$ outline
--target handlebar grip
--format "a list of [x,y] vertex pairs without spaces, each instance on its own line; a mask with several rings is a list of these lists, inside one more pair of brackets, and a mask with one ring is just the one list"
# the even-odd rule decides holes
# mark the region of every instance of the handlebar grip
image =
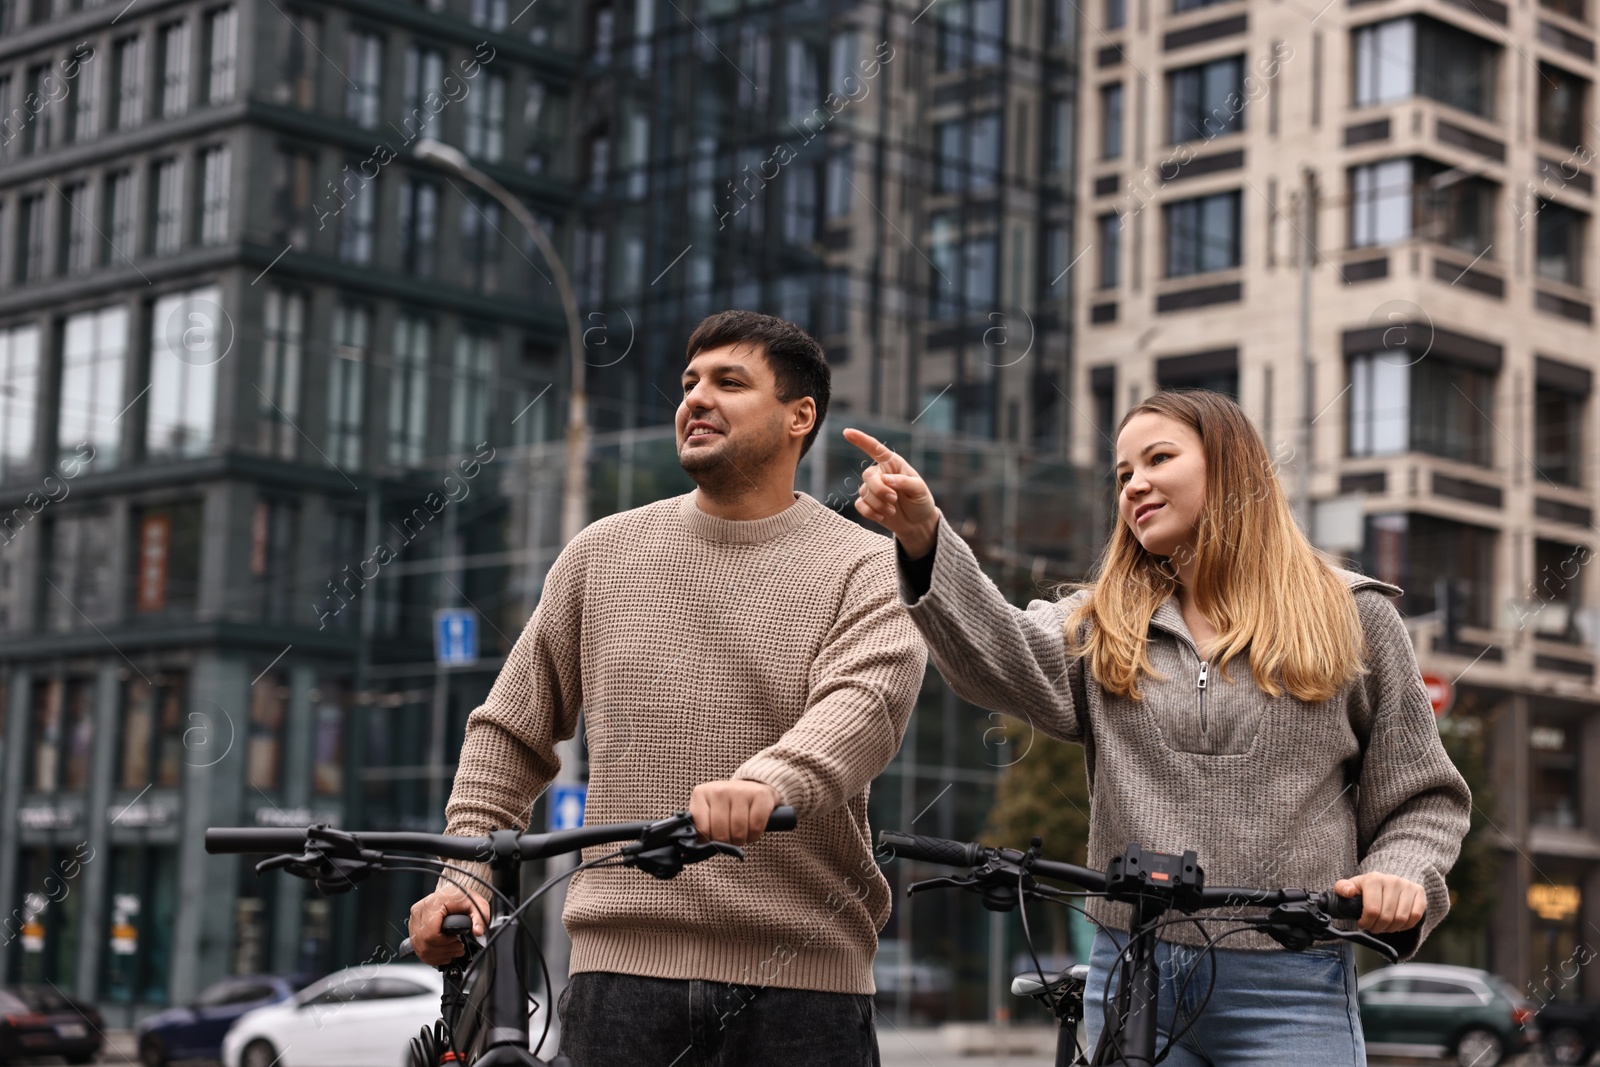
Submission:
[[1359,893],[1350,898],[1343,897],[1330,890],[1325,895],[1327,899],[1327,905],[1324,910],[1334,919],[1359,919],[1363,912],[1363,897]]
[[977,864],[983,846],[976,843],[966,843],[931,837],[925,837],[888,830],[879,831],[878,840],[879,848],[888,848],[895,857],[955,867],[971,867]]
[[305,847],[307,836],[305,828],[293,829],[244,827],[240,828],[209,828],[205,831],[204,844],[207,853],[298,853]]
[[763,832],[793,831],[797,824],[797,813],[793,807],[786,805],[780,805],[771,811]]

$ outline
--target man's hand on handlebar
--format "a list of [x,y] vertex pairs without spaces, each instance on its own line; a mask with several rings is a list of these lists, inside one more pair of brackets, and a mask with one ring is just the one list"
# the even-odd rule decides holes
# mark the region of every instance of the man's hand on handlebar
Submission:
[[1363,899],[1363,913],[1357,925],[1373,934],[1393,933],[1410,929],[1422,920],[1426,910],[1426,894],[1424,888],[1416,883],[1398,876],[1376,872],[1370,872],[1336,882],[1334,890],[1339,896],[1350,897],[1360,893]]
[[483,935],[489,910],[488,900],[476,893],[469,893],[453,885],[447,884],[413,904],[408,917],[408,932],[412,947],[420,961],[438,967],[462,955],[465,950],[458,936],[441,932],[442,921],[448,914],[463,913],[471,915],[474,935]]
[[753,844],[760,839],[773,809],[781,803],[777,792],[767,784],[751,780],[728,780],[702,783],[694,788],[689,808],[697,832],[706,840],[724,842],[738,846]]

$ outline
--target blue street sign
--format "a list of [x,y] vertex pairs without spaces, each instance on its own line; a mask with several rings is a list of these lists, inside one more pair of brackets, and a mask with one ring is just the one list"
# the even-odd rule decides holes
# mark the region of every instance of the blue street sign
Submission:
[[547,808],[549,815],[548,822],[550,830],[565,830],[574,829],[582,825],[586,801],[586,783],[555,783],[550,786]]
[[465,609],[440,609],[435,611],[435,639],[436,663],[440,666],[469,665],[478,661],[478,628],[475,612]]

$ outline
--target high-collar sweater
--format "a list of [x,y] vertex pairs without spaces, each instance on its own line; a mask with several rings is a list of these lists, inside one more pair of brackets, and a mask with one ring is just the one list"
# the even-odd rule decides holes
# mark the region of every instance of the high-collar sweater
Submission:
[[[1340,879],[1371,871],[1399,875],[1425,887],[1428,913],[1418,928],[1381,936],[1408,957],[1450,910],[1446,879],[1469,823],[1471,793],[1444,750],[1405,624],[1391,600],[1400,588],[1339,569],[1355,600],[1367,645],[1366,674],[1351,681],[1326,702],[1305,703],[1286,692],[1270,698],[1256,685],[1243,657],[1230,663],[1226,680],[1204,662],[1173,595],[1158,606],[1149,624],[1148,656],[1159,677],[1140,676],[1141,701],[1110,693],[1097,682],[1086,658],[1067,656],[1063,622],[1091,591],[1016,608],[983,573],[969,547],[942,518],[931,558],[909,561],[900,550],[902,595],[939,671],[959,695],[982,708],[1013,714],[1041,733],[1085,746],[1091,793],[1087,866],[1101,870],[1131,842],[1168,855],[1195,850],[1208,886],[1329,889]],[[1193,945],[1238,926],[1219,919],[1200,926],[1183,921],[1164,927],[1163,939]],[[1130,906],[1090,898],[1089,917],[1126,931]],[[1257,930],[1228,935],[1222,947],[1276,949],[1277,943]],[[1054,858],[1065,858],[1067,842],[1060,842]]]
[[[585,824],[656,819],[687,808],[695,785],[724,778],[763,781],[799,813],[796,831],[764,835],[742,863],[723,856],[692,865],[665,882],[627,868],[593,868],[573,877],[562,918],[572,939],[571,972],[597,971],[850,993],[871,993],[876,934],[889,916],[890,890],[874,859],[867,815],[869,784],[897,752],[925,670],[926,650],[897,595],[893,542],[843,518],[803,493],[783,512],[760,520],[734,522],[707,515],[691,493],[598,520],[564,548],[548,574],[536,611],[517,640],[484,704],[470,713],[448,810],[448,834],[469,836],[527,825],[533,800],[559,770],[554,741],[573,737],[582,711],[590,757]],[[588,849],[586,860],[615,850]]]

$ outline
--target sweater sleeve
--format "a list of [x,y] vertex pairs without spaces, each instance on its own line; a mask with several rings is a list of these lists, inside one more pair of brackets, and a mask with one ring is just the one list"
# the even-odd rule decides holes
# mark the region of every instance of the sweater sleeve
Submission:
[[1424,886],[1428,911],[1418,927],[1380,936],[1409,958],[1450,910],[1446,876],[1454,864],[1470,821],[1471,792],[1444,749],[1408,633],[1394,603],[1378,592],[1361,592],[1356,596],[1367,640],[1369,672],[1359,695],[1365,696],[1357,732],[1364,745],[1356,808],[1359,858],[1358,873],[1380,872],[1399,876]]
[[[494,829],[526,830],[532,804],[561,767],[553,745],[574,736],[582,703],[581,651],[582,595],[581,554],[587,539],[581,536],[561,552],[548,574],[537,607],[512,648],[484,703],[468,715],[453,788],[446,806],[447,835],[480,836]],[[486,864],[458,864],[487,879]],[[457,884],[471,881],[452,875]],[[482,894],[483,887],[473,882],[472,887]]]
[[775,743],[744,762],[731,777],[764,782],[774,788],[783,803],[793,806],[801,818],[837,808],[856,796],[888,765],[898,750],[921,685],[927,658],[924,644],[895,594],[894,555],[885,549],[859,560],[846,586],[838,612],[809,671],[807,700],[802,715]]
[[[957,695],[979,707],[1025,719],[1047,735],[1080,744],[1084,739],[1078,716],[1086,711],[1085,664],[1081,657],[1067,657],[1061,605],[1034,599],[1025,611],[1010,604],[981,568],[969,547],[941,515],[934,551],[920,560],[900,563],[900,590],[909,615],[925,639],[936,667]],[[923,578],[917,565],[931,559],[931,578]]]

